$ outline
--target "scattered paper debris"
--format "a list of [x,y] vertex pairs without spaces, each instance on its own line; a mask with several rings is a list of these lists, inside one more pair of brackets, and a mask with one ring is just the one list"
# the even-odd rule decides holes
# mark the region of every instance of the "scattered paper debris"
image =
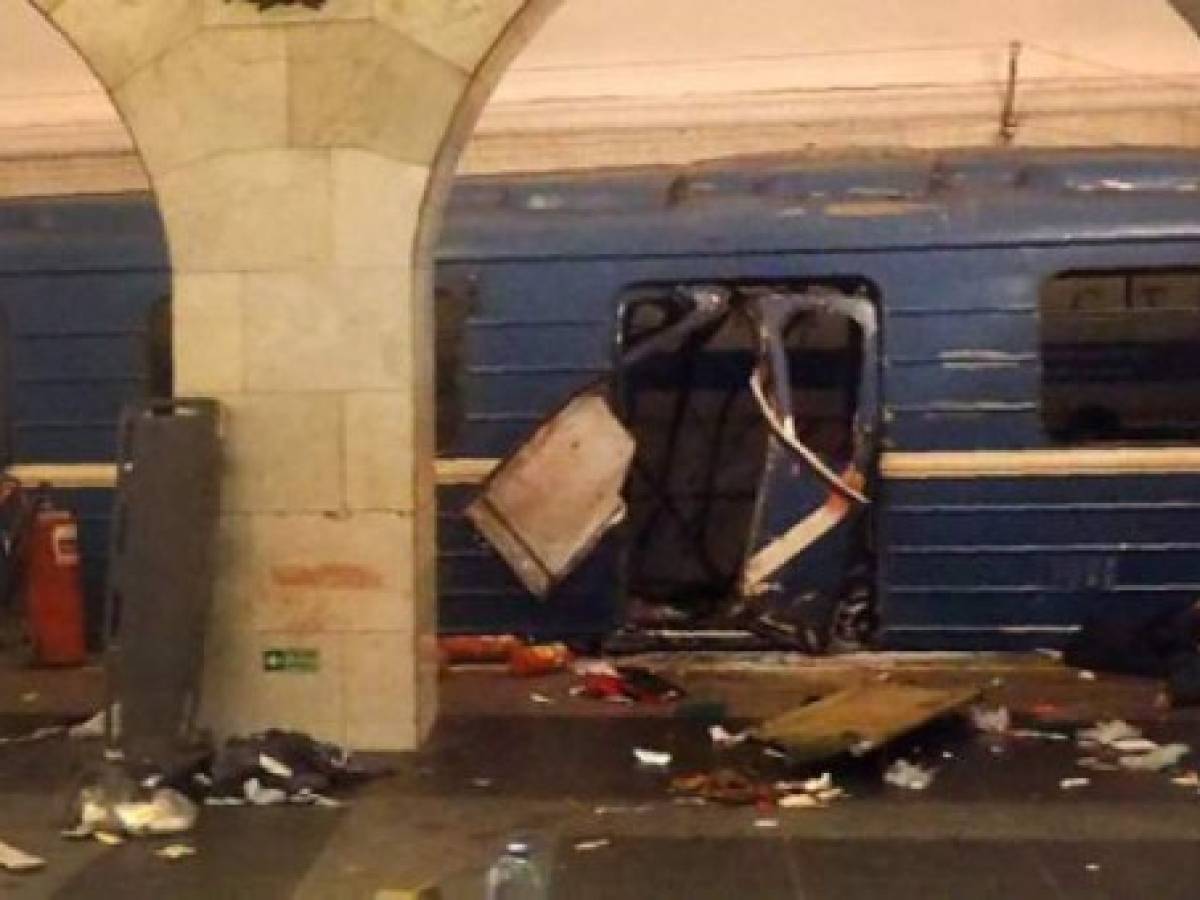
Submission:
[[1119,766],[1094,757],[1081,757],[1076,761],[1076,765],[1082,768],[1093,771],[1107,772],[1118,771]]
[[802,786],[804,791],[808,793],[818,793],[828,791],[834,788],[832,774],[828,772],[824,772],[821,776],[805,781]]
[[472,779],[472,786],[481,789],[486,789],[492,787],[494,783],[493,778],[477,777]]
[[175,834],[185,832],[194,827],[198,814],[197,805],[184,795],[170,788],[158,788],[152,795],[149,801],[114,804],[113,811],[120,826],[126,833],[133,835],[149,834],[154,835]]
[[1011,716],[1009,711],[1005,706],[992,709],[976,706],[969,711],[974,728],[983,733],[993,735],[1004,735],[1011,729]]
[[1146,771],[1159,772],[1177,765],[1181,760],[1191,752],[1189,745],[1178,743],[1160,746],[1146,754],[1121,756],[1118,761],[1119,765],[1123,768],[1132,771]]
[[1170,779],[1173,784],[1180,787],[1200,789],[1200,773],[1191,771]]
[[593,811],[595,815],[602,816],[611,815],[634,814],[645,814],[650,812],[654,807],[650,804],[643,804],[639,805],[600,805],[595,807]]
[[1078,673],[1079,680],[1092,682],[1097,680],[1097,676],[1095,672],[1088,670],[1080,670]]
[[897,759],[889,766],[884,775],[884,781],[888,784],[904,789],[921,791],[927,789],[932,783],[935,775],[935,771],[910,762],[904,759]]
[[738,745],[742,743],[748,738],[744,732],[735,734],[730,732],[721,725],[714,725],[709,728],[710,739],[715,746],[722,747],[730,747]]
[[260,752],[258,758],[259,767],[269,774],[282,779],[289,779],[293,777],[294,773],[292,768],[279,760],[266,753]]
[[1101,866],[1096,863],[1088,863],[1085,868],[1089,872],[1098,872],[1101,870]]
[[256,806],[271,806],[285,803],[288,799],[287,793],[281,789],[264,786],[258,778],[249,778],[244,784],[244,796],[249,803]]
[[653,768],[664,768],[669,766],[672,760],[672,756],[669,752],[659,751],[641,748],[635,748],[633,752],[635,757],[640,765]]
[[[79,740],[104,738],[105,728],[106,711],[102,709],[96,713],[90,718],[67,729],[68,738]],[[120,703],[115,703],[110,707],[113,723],[113,732],[115,736],[120,733]]]
[[754,826],[758,828],[769,829],[779,828],[779,819],[771,818],[757,818],[754,822]]
[[1069,777],[1061,780],[1059,784],[1060,789],[1066,791],[1075,790],[1090,786],[1092,779],[1085,777]]
[[4,842],[0,840],[0,868],[12,872],[30,872],[38,870],[45,866],[45,860]]
[[110,846],[118,846],[125,843],[124,838],[116,834],[105,831],[94,831],[91,836],[98,842]]
[[1040,740],[1051,742],[1070,742],[1071,736],[1066,733],[1041,729],[1025,728],[1011,730],[1010,735],[1015,738],[1021,739]]
[[1156,742],[1143,737],[1136,738],[1124,738],[1111,742],[1110,746],[1119,753],[1128,754],[1144,754],[1158,749],[1160,745]]
[[816,809],[821,808],[824,804],[817,798],[809,794],[803,793],[797,794],[788,794],[783,796],[778,799],[777,804],[781,809]]
[[194,856],[197,852],[195,848],[189,845],[179,844],[174,844],[161,847],[154,851],[155,856],[172,861],[176,861],[188,857]]
[[35,691],[32,691],[21,694],[21,703],[30,704],[37,702],[40,698],[40,694]]
[[605,848],[611,845],[611,840],[607,838],[599,838],[601,839],[583,840],[575,843],[574,848],[577,852],[589,852]]
[[1123,720],[1099,721],[1094,727],[1081,730],[1076,735],[1077,742],[1082,746],[1113,746],[1115,742],[1123,740],[1142,737],[1141,731]]
[[552,705],[556,702],[551,697],[537,692],[531,692],[529,698],[532,703],[540,705]]

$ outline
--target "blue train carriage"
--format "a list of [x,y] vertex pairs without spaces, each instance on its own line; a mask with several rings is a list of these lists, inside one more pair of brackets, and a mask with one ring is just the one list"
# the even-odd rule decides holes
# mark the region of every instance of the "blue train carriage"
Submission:
[[1200,593],[1200,390],[1200,159],[1186,152],[1010,152],[839,161],[736,160],[689,168],[466,180],[455,190],[438,262],[440,575],[442,628],[449,632],[514,631],[558,637],[757,642],[815,650],[872,639],[892,648],[1016,648],[1059,645],[1087,617],[1121,605],[1182,605]]
[[170,306],[170,271],[163,228],[152,199],[144,194],[101,197],[13,199],[0,202],[0,411],[0,442],[6,467],[29,487],[50,483],[55,501],[78,515],[89,636],[94,647],[99,637],[107,555],[118,413],[126,401],[171,394]]

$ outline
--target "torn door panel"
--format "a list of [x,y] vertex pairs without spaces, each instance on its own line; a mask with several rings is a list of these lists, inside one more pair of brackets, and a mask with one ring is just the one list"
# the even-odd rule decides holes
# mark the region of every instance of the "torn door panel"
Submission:
[[[874,466],[877,405],[875,340],[877,331],[874,307],[868,299],[829,292],[809,292],[792,294],[768,293],[756,298],[764,359],[751,384],[770,432],[757,520],[751,533],[740,588],[749,625],[787,643],[812,652],[823,650],[829,641],[839,597],[866,550],[867,534],[863,516],[869,502],[867,476]],[[820,422],[820,410],[802,408],[801,395],[809,403],[829,399],[797,370],[805,346],[790,335],[799,316],[812,323],[833,320],[858,329],[856,335],[847,330],[844,344],[859,346],[858,372],[836,376],[833,383],[854,385],[839,399],[841,418],[851,423],[849,434],[824,439],[821,453],[806,444],[798,431],[798,421]]]
[[634,440],[613,413],[605,391],[591,388],[573,397],[490,476],[479,495],[465,513],[533,595],[543,599],[599,542],[606,531],[623,517],[625,507],[622,492],[634,451]]

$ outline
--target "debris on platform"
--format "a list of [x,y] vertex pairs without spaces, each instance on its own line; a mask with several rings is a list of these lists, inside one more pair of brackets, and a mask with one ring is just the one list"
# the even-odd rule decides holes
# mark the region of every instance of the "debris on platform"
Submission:
[[1147,752],[1133,755],[1124,755],[1118,758],[1118,764],[1126,770],[1135,771],[1161,772],[1178,765],[1181,760],[1192,751],[1188,745],[1180,743],[1173,743],[1161,746],[1157,746]]
[[668,752],[659,751],[642,748],[635,748],[633,752],[636,759],[639,765],[649,768],[665,768],[669,767],[672,761],[672,754]]
[[193,829],[198,815],[197,805],[190,799],[172,788],[157,788],[148,800],[120,803],[113,806],[113,811],[123,831],[130,835],[166,835],[183,833]]
[[937,770],[921,766],[901,758],[894,761],[887,769],[884,774],[884,783],[903,789],[918,791],[926,790],[932,783]]
[[1007,734],[1010,730],[1012,724],[1010,711],[1005,707],[998,707],[993,709],[977,706],[970,710],[972,723],[977,731],[988,735],[999,736]]
[[583,681],[571,690],[573,696],[619,703],[667,704],[680,700],[686,695],[681,687],[645,668],[637,666],[615,666],[606,662],[590,662],[575,668]]
[[45,866],[45,860],[0,840],[0,867],[6,871],[17,873],[23,873],[37,871]]
[[1118,741],[1141,738],[1142,734],[1139,729],[1122,720],[1100,721],[1091,728],[1081,730],[1076,734],[1077,743],[1083,748],[1111,747]]
[[182,844],[173,844],[161,847],[154,851],[154,856],[171,861],[177,861],[188,857],[195,856],[197,852],[193,846]]
[[1091,779],[1086,777],[1068,777],[1061,780],[1059,784],[1060,790],[1067,791],[1075,790],[1087,787],[1091,785]]
[[732,733],[721,725],[714,725],[709,727],[709,736],[714,746],[721,748],[730,748],[745,742],[748,736],[746,733]]
[[942,689],[906,685],[889,682],[872,682],[841,690],[769,720],[751,733],[756,739],[782,747],[794,762],[814,761],[847,753],[857,756],[864,755],[934,720],[965,708],[978,698],[979,690],[973,687]]
[[519,642],[511,649],[508,660],[508,669],[511,674],[520,677],[532,677],[552,674],[566,669],[571,663],[574,657],[570,649],[564,643],[528,644]]
[[536,705],[553,705],[556,701],[552,698],[538,692],[531,692],[529,696],[530,701]]
[[510,634],[501,635],[458,635],[442,637],[438,642],[439,654],[444,665],[471,664],[507,663],[514,647],[519,643],[518,637]]
[[710,773],[696,773],[680,776],[672,780],[670,789],[673,793],[700,798],[709,801],[729,805],[749,805],[772,796],[772,789],[770,785],[758,782],[735,770],[723,767]]
[[606,838],[598,838],[600,839],[583,840],[577,841],[574,845],[574,849],[578,852],[590,852],[609,847],[612,843],[610,839]]

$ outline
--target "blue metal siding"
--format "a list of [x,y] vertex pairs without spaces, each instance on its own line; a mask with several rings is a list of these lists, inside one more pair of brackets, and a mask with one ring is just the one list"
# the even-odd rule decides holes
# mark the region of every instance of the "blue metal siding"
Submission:
[[[11,463],[111,462],[114,458],[116,422],[120,407],[129,400],[144,396],[147,388],[147,326],[151,308],[171,290],[165,236],[153,202],[146,196],[11,201],[0,204],[0,311],[4,320],[8,370],[4,375]],[[94,641],[98,634],[105,576],[111,496],[111,490],[55,491],[55,499],[79,516],[89,634]]]
[[[471,266],[484,284],[488,320],[474,322],[465,387],[468,425],[453,455],[502,455],[573,388],[606,366],[614,299],[623,287],[645,281],[859,277],[873,282],[881,295],[885,448],[906,452],[1023,449],[1049,446],[1040,413],[1039,289],[1046,278],[1075,268],[1191,266],[1200,263],[1200,230],[1194,198],[1179,187],[1200,174],[1197,156],[1027,155],[953,160],[937,174],[924,169],[830,173],[756,173],[751,166],[681,175],[672,182],[660,170],[602,200],[604,176],[578,176],[510,192],[495,183],[466,185],[460,197],[474,196],[448,219],[441,259]],[[885,641],[896,647],[1024,647],[1058,643],[1080,621],[1109,603],[1179,603],[1200,589],[1200,478],[1131,476],[1107,478],[933,480],[885,483],[876,507]],[[477,598],[469,613],[442,614],[461,630],[501,628],[513,616],[537,624],[559,614],[549,606],[531,616],[518,597]],[[878,192],[927,200],[899,215],[834,215],[827,203],[856,195],[863,184]],[[1113,176],[1136,188],[1122,193],[1088,190]],[[500,569],[447,583],[499,583]],[[443,571],[450,580],[457,565],[443,537]]]

